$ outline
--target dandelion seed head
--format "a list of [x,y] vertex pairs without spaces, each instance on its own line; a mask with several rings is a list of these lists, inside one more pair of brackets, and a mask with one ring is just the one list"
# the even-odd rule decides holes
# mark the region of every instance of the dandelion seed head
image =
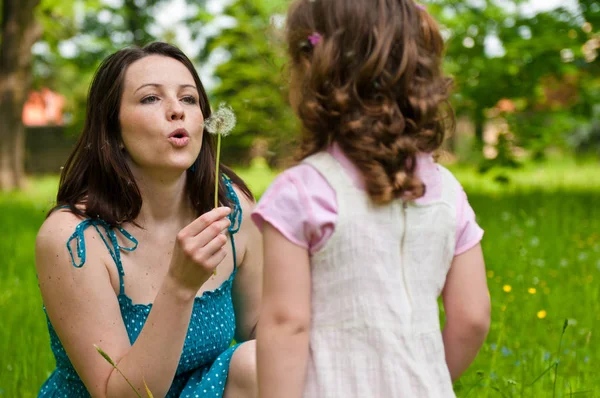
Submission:
[[219,107],[209,118],[205,120],[205,127],[208,132],[215,135],[227,136],[235,126],[236,122],[236,116],[231,107],[223,103],[219,105]]

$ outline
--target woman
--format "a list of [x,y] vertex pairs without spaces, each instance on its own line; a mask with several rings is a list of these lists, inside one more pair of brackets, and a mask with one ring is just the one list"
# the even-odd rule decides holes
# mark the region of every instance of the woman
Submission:
[[[190,60],[177,48],[164,43],[154,43],[142,48],[124,49],[107,58],[99,68],[90,89],[84,131],[61,176],[57,204],[40,229],[36,243],[36,265],[57,367],[43,386],[39,396],[98,397],[136,396],[129,382],[143,395],[145,381],[155,397],[252,397],[256,396],[254,340],[261,290],[262,259],[260,235],[249,219],[254,203],[249,189],[235,173],[223,165],[219,188],[220,207],[214,209],[215,153],[211,137],[204,130],[204,120],[210,116],[209,100]],[[95,344],[108,354],[117,365],[122,376],[95,349]],[[231,346],[233,338],[247,343]]]

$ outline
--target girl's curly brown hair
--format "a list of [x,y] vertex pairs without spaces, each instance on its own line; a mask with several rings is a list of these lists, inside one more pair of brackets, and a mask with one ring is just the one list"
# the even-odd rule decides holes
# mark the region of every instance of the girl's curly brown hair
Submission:
[[[417,152],[432,152],[442,145],[445,129],[453,127],[452,112],[448,100],[452,81],[442,73],[442,61],[444,44],[437,24],[429,14],[412,0],[295,0],[290,7],[287,18],[287,41],[292,73],[291,94],[297,98],[295,109],[303,125],[303,135],[300,158],[322,151],[335,141],[365,177],[368,194],[376,203],[384,204],[401,197],[412,201],[425,193],[425,186],[415,175]],[[314,46],[308,38],[316,33],[322,37]]]

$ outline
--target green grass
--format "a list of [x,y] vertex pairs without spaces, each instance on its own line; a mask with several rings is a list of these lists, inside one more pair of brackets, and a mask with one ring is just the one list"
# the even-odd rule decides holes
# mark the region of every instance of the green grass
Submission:
[[[528,167],[511,173],[509,185],[494,182],[495,172],[482,177],[467,167],[452,167],[464,185],[479,222],[486,232],[483,243],[488,271],[488,281],[493,304],[492,325],[488,339],[475,363],[456,385],[458,397],[600,397],[600,346],[596,340],[600,329],[600,171],[600,164],[578,165],[563,163]],[[50,205],[56,184],[56,177],[33,181],[25,193],[0,194],[0,356],[0,397],[32,397],[54,366],[34,268],[34,245],[35,235]],[[239,172],[257,195],[262,194],[275,174],[261,165]],[[563,335],[564,320],[570,322]],[[558,369],[552,365],[559,361]]]
[[22,193],[0,195],[0,357],[0,397],[30,397],[35,395],[41,384],[53,367],[54,363],[49,348],[49,339],[35,272],[34,259],[34,246],[37,230],[45,218],[45,213],[48,209],[57,180],[53,178],[47,178],[35,182],[26,192]]
[[[460,396],[485,397],[503,396],[554,397],[554,370],[537,379],[556,360],[560,359],[556,384],[556,397],[567,397],[571,393],[588,391],[587,397],[600,396],[600,374],[598,370],[600,351],[594,332],[598,334],[600,322],[600,233],[600,192],[555,192],[532,191],[494,196],[470,191],[470,201],[478,215],[478,221],[486,231],[483,243],[488,272],[488,282],[493,305],[491,330],[486,344],[470,371],[456,386]],[[569,323],[559,347],[565,319]]]
[[[559,162],[555,162],[544,164],[529,163],[518,169],[509,171],[505,169],[498,170],[494,169],[483,175],[479,174],[473,167],[463,166],[451,166],[452,171],[468,191],[484,194],[495,195],[504,195],[517,192],[543,191],[548,192],[588,192],[593,191],[600,192],[600,163],[594,163],[588,162],[581,164],[563,159]],[[507,177],[509,181],[505,183],[496,182],[496,177]]]

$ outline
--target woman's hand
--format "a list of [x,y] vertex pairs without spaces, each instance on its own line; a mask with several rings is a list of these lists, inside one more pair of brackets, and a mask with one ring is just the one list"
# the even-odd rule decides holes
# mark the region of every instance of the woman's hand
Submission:
[[227,207],[219,207],[204,214],[182,229],[177,235],[168,275],[173,280],[181,287],[195,296],[200,287],[210,278],[216,268],[226,256],[225,246],[227,242],[226,232],[231,222],[227,217],[232,210]]

